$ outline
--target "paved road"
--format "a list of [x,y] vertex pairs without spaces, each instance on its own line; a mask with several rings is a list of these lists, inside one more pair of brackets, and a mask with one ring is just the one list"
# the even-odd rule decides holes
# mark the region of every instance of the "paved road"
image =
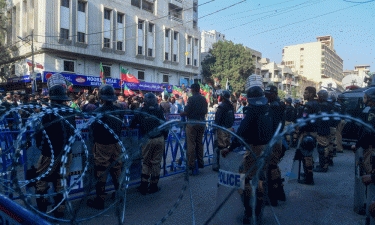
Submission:
[[[364,224],[365,218],[353,212],[354,174],[354,153],[348,151],[339,155],[334,160],[335,166],[331,168],[329,172],[324,174],[315,173],[315,186],[300,185],[295,181],[290,181],[285,185],[285,189],[288,201],[273,209],[275,213],[274,215],[271,206],[266,207],[264,216],[265,224],[276,224],[275,215],[280,223],[289,225],[296,224],[336,224],[347,225]],[[174,205],[180,192],[184,182],[183,175],[181,174],[165,178],[160,181],[161,191],[152,195],[143,196],[136,192],[135,187],[130,187],[127,193],[126,224],[154,224],[161,219]],[[195,224],[203,224],[215,209],[217,184],[217,173],[212,171],[210,167],[205,167],[198,176],[190,177],[190,188],[192,192],[193,205],[195,214]],[[187,189],[179,207],[174,212],[166,221],[164,224],[193,224],[192,214],[189,189]],[[82,224],[117,224],[114,210],[111,209],[99,217],[93,220],[88,221]],[[288,151],[280,164],[283,175],[290,168],[291,162],[294,152]],[[86,207],[82,207],[79,216],[88,216],[100,212]],[[232,224],[236,224],[235,220]]]

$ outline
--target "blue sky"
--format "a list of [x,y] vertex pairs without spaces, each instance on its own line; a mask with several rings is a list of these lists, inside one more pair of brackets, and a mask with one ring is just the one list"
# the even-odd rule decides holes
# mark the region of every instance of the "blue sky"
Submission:
[[[355,65],[370,65],[373,73],[375,70],[375,54],[374,50],[375,28],[375,0],[371,2],[360,4],[354,2],[366,2],[369,0],[354,0],[350,2],[342,0],[255,0],[247,0],[242,3],[236,5],[230,8],[206,17],[199,20],[199,26],[201,30],[216,30],[225,34],[227,40],[231,40],[235,43],[239,43],[256,50],[262,52],[263,57],[267,58],[280,64],[282,58],[281,53],[284,46],[311,42],[315,42],[317,36],[331,35],[334,39],[335,50],[344,61],[344,70],[348,69],[353,70]],[[199,17],[203,16],[242,1],[243,0],[217,0],[199,7]],[[211,0],[200,0],[200,5]]]

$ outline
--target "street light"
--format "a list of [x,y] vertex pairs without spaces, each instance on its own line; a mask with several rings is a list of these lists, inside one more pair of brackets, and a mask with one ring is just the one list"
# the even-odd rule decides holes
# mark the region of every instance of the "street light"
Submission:
[[19,39],[25,42],[29,42],[30,41],[26,39],[29,37],[31,37],[31,45],[32,61],[32,77],[31,75],[33,82],[32,84],[33,93],[38,90],[37,89],[36,78],[34,68],[34,48],[33,39],[34,41],[33,34],[33,30],[32,30],[30,35],[29,35],[24,38],[23,38],[19,36],[17,36]]

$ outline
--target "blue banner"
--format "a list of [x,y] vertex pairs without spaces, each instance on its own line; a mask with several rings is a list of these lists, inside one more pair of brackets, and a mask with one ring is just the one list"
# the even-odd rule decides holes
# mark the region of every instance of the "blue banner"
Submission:
[[[16,77],[10,78],[8,78],[7,81],[9,83],[27,82],[30,82],[31,81],[30,76],[31,75],[25,75],[23,76]],[[41,80],[42,77],[40,73],[38,73],[36,79],[37,80]]]
[[[70,82],[74,85],[91,86],[97,86],[97,87],[101,85],[101,78],[99,77],[80,75],[64,73],[59,73],[63,76],[64,76],[66,80]],[[137,90],[139,89],[145,91],[157,91],[161,92],[165,89],[161,86],[164,86],[167,88],[168,92],[172,92],[173,86],[174,85],[169,85],[154,83],[143,82],[137,83],[132,83],[124,82],[127,86],[128,87],[133,90]],[[120,79],[106,78],[106,84],[110,84],[111,85],[115,88],[121,88],[121,83],[122,83]],[[44,75],[44,82],[47,82],[48,78],[53,74],[57,73],[59,72],[44,72],[43,77]]]

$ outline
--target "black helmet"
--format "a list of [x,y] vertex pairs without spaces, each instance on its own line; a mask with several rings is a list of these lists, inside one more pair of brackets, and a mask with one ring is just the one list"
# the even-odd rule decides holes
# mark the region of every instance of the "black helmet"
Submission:
[[295,99],[294,102],[294,104],[300,104],[301,103],[300,99]]
[[117,99],[116,95],[115,97],[115,92],[114,87],[108,84],[104,84],[100,86],[99,91],[99,97],[101,100],[108,101],[116,101]]
[[152,93],[148,93],[144,95],[144,103],[149,106],[154,106],[158,104],[158,101],[156,95]]
[[287,98],[286,97],[285,102],[286,102],[290,104],[292,104],[293,101],[291,97]]
[[328,99],[328,92],[325,90],[321,90],[316,94],[318,95],[318,99],[320,100],[327,101]]
[[336,102],[337,101],[337,97],[336,96],[334,93],[330,93],[328,99],[329,102]]
[[307,135],[302,139],[301,144],[301,150],[309,152],[312,152],[316,146],[314,145],[316,145],[316,141],[315,141],[314,137],[310,136],[311,135]]
[[247,100],[249,104],[254,105],[264,105],[268,103],[268,101],[266,97],[265,98],[264,93],[261,87],[257,86],[254,86],[250,88],[249,89],[247,92]]
[[231,94],[230,96],[230,92],[226,90],[222,90],[220,94],[220,96],[228,100],[230,100]]
[[374,102],[375,102],[375,87],[373,87],[368,89],[364,92],[365,94],[366,96],[367,94],[368,99]]
[[64,101],[68,101],[72,100],[66,95],[66,88],[61,85],[55,85],[49,89],[49,96],[51,100]]

